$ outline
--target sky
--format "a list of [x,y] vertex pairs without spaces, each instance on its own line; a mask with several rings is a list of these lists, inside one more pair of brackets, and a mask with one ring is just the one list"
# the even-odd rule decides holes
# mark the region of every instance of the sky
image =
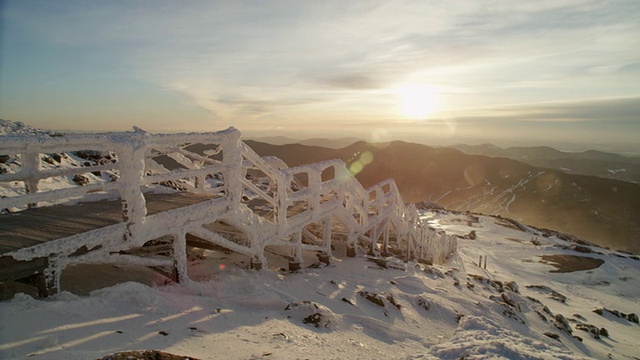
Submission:
[[332,137],[352,136],[379,141],[398,139],[430,143],[488,142],[525,145],[571,143],[594,148],[614,145],[622,151],[640,151],[640,7],[640,1],[553,0],[549,1],[242,1],[62,1],[0,0],[0,118],[47,129],[87,131],[126,131],[134,125],[151,132],[216,131],[232,126],[249,136]]

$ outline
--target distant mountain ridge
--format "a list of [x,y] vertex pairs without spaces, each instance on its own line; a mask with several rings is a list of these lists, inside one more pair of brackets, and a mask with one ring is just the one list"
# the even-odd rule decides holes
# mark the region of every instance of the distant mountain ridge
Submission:
[[275,145],[279,145],[298,144],[310,146],[321,146],[327,148],[337,149],[345,147],[361,140],[361,139],[353,137],[333,138],[310,138],[302,140],[298,139],[295,139],[283,136],[273,136],[271,137],[249,137],[248,139],[264,143]]
[[480,155],[507,158],[527,163],[534,166],[555,169],[571,174],[579,174],[614,179],[636,183],[640,183],[640,157],[633,157],[593,150],[581,152],[563,152],[547,146],[533,147],[515,147],[503,148],[490,144],[475,145],[458,144],[449,147],[463,152],[470,155]]
[[[258,154],[277,156],[291,166],[335,158],[342,159],[349,167],[362,168],[355,176],[366,187],[393,177],[406,202],[433,201],[450,209],[510,217],[527,224],[569,233],[598,244],[628,251],[640,252],[640,225],[637,221],[640,216],[640,186],[633,183],[591,176],[568,174],[563,171],[539,167],[503,157],[497,158],[480,155],[470,155],[452,148],[433,148],[425,145],[396,141],[385,144],[372,144],[361,141],[340,149],[331,149],[294,144],[277,146],[253,141],[246,141]],[[354,166],[366,151],[373,159],[369,164]]]

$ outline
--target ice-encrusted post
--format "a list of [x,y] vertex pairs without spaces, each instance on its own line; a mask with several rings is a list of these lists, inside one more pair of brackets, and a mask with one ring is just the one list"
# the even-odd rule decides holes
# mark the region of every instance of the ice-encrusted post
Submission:
[[309,200],[309,206],[313,216],[318,213],[320,203],[321,191],[321,185],[322,181],[321,178],[321,170],[313,169],[307,172],[308,183],[308,187],[313,190]]
[[237,209],[241,206],[243,186],[240,180],[242,177],[242,163],[243,159],[242,154],[242,149],[240,139],[240,132],[233,128],[229,128],[221,144],[223,151],[223,161],[226,166],[226,170],[223,170],[224,184],[227,194],[227,198],[230,202],[233,209]]
[[[39,180],[36,175],[37,175],[39,163],[39,153],[35,152],[29,152],[23,154],[23,165],[22,172],[25,177],[24,183],[26,193],[29,194],[38,192],[38,186]],[[38,203],[31,203],[27,205],[29,209],[30,208],[37,207]]]
[[288,197],[288,190],[291,186],[293,181],[293,176],[290,174],[285,174],[287,175],[280,176],[275,179],[276,183],[275,192],[275,200],[276,202],[274,211],[276,219],[278,226],[278,233],[283,233],[287,226],[287,219]]
[[319,256],[319,261],[328,265],[331,263],[332,252],[331,251],[331,244],[332,224],[332,220],[331,215],[324,220],[323,225],[323,245],[324,249]]
[[296,231],[293,236],[294,243],[293,254],[293,259],[289,263],[289,271],[295,271],[300,270],[303,262],[302,255],[302,231]]
[[187,270],[187,252],[186,241],[186,233],[185,231],[172,235],[173,239],[173,244],[174,270],[177,283],[183,283],[189,281]]
[[349,257],[356,257],[357,253],[356,248],[357,233],[350,233],[348,236],[346,254]]
[[382,255],[385,256],[389,256],[390,254],[388,250],[389,242],[390,229],[389,222],[390,221],[386,220],[383,229],[383,238]]
[[134,127],[135,132],[128,136],[123,147],[127,151],[120,154],[122,163],[121,170],[120,190],[122,207],[122,216],[127,228],[125,235],[125,240],[135,238],[135,227],[143,224],[147,213],[146,205],[146,201],[142,192],[141,186],[144,176],[145,164],[146,142],[150,135],[143,130]]
[[375,225],[371,231],[370,233],[371,237],[369,252],[370,255],[375,256],[377,251],[377,241],[379,237],[378,225]]

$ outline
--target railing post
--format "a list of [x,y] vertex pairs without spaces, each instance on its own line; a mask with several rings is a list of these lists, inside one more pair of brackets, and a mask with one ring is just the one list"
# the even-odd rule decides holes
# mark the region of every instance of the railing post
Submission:
[[124,153],[119,155],[122,162],[120,173],[121,177],[120,181],[121,185],[120,189],[122,209],[122,216],[127,228],[125,235],[125,240],[129,240],[135,238],[134,227],[143,223],[147,213],[146,205],[146,201],[141,190],[141,186],[144,175],[145,165],[146,141],[149,136],[148,133],[136,128],[136,132],[130,136],[131,141],[126,146],[130,152],[129,154]]
[[287,209],[288,205],[287,198],[288,189],[292,181],[292,177],[281,175],[276,180],[276,194],[275,198],[276,202],[274,210],[278,227],[278,233],[284,233],[287,222]]
[[312,189],[311,200],[310,198],[309,202],[310,209],[313,215],[319,210],[320,199],[321,195],[321,172],[314,170],[307,171],[308,185],[309,188]]
[[[28,152],[23,154],[23,167],[21,172],[25,174],[25,190],[27,194],[34,193],[38,192],[38,185],[39,181],[36,175],[38,171],[39,163],[39,153]],[[29,209],[30,208],[37,207],[38,203],[31,203],[27,205]]]
[[382,255],[385,256],[389,256],[389,250],[388,252],[389,242],[389,236],[390,228],[389,221],[387,218],[383,231],[383,250]]
[[331,249],[331,245],[332,223],[332,217],[328,216],[323,222],[323,245],[324,249],[322,253],[320,254],[319,259],[322,262],[328,265],[331,261],[332,252]]
[[356,233],[352,233],[348,235],[347,246],[346,253],[347,257],[356,257],[357,253],[356,248],[356,244],[357,238],[356,240],[357,235]]
[[186,235],[185,231],[172,235],[173,239],[173,264],[176,280],[179,283],[183,283],[188,282],[187,263],[187,258]]
[[232,205],[232,208],[238,208],[242,200],[242,190],[243,188],[241,180],[242,174],[242,148],[240,140],[240,133],[236,131],[223,138],[223,163],[227,166],[223,173],[224,177],[224,185],[227,192],[227,199],[229,199]]
[[289,263],[289,271],[295,271],[300,270],[303,262],[302,255],[302,231],[296,231],[293,236],[295,242],[293,252],[293,259]]

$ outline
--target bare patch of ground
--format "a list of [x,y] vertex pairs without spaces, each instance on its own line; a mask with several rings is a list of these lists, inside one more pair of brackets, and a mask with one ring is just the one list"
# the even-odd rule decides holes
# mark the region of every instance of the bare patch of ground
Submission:
[[554,266],[554,270],[549,271],[553,273],[565,273],[578,271],[589,270],[597,268],[603,264],[605,260],[589,257],[560,254],[555,254],[551,255],[541,255],[541,262],[547,264]]
[[121,352],[106,356],[98,360],[198,360],[190,357],[181,356],[159,351],[155,350],[143,350],[141,351],[131,351]]

